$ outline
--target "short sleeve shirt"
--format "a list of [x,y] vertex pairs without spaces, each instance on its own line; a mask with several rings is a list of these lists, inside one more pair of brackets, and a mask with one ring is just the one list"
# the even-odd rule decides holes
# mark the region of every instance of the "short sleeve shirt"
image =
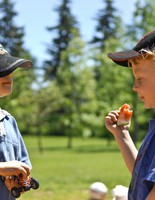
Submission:
[[[0,162],[4,162],[14,160],[20,161],[25,163],[30,166],[31,169],[32,167],[29,158],[28,153],[26,149],[25,145],[18,128],[17,124],[15,120],[9,113],[4,110],[1,110],[0,108]],[[8,190],[5,185],[3,181],[0,178],[0,200],[15,200],[15,199]]]
[[130,184],[128,196],[128,200],[145,200],[148,195],[153,187],[153,186],[155,182],[155,120],[151,120],[149,124],[149,130],[146,136],[143,141],[141,146],[139,150],[132,176],[132,179]]

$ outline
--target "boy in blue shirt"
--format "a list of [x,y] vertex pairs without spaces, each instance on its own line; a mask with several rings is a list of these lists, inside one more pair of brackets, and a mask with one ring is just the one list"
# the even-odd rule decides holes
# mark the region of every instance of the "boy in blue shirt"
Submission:
[[[108,130],[113,134],[116,141],[121,151],[126,164],[132,176],[128,194],[128,200],[155,200],[155,120],[151,120],[149,124],[149,128],[148,132],[145,137],[139,150],[137,150],[130,136],[129,131],[130,124],[128,125],[118,126],[117,122],[120,112],[119,110],[115,110],[110,112],[105,118],[105,124]],[[113,61],[119,65],[126,67],[131,67],[135,80],[133,90],[137,93],[139,97],[144,103],[144,108],[155,108],[155,30],[143,36],[143,37],[136,45],[133,49],[120,52],[115,52],[107,54]]]
[[[26,179],[28,175],[29,177],[31,166],[31,165],[27,151],[24,142],[20,133],[16,122],[14,118],[7,111],[0,109],[0,177],[1,175],[0,182],[0,200],[15,200],[15,198],[11,195],[10,191],[12,187],[16,185],[14,179],[14,175],[18,176],[18,175],[22,174],[23,178]],[[13,78],[12,80],[13,73],[12,72],[19,67],[24,68],[30,68],[32,65],[31,61],[14,57],[9,54],[8,53],[3,47],[4,46],[0,45],[0,97],[3,97],[8,95],[12,93]],[[5,182],[2,177],[6,177],[6,178]]]

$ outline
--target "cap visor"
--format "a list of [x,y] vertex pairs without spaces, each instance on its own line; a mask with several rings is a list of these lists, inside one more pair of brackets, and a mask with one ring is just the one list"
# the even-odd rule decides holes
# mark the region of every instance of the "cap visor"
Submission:
[[0,68],[0,77],[3,77],[8,75],[18,68],[18,67],[23,68],[31,68],[32,66],[32,62],[29,60],[22,59],[14,57],[10,58],[12,59],[11,61],[12,63],[6,67]]
[[12,58],[16,59],[14,61],[10,66],[11,67],[15,67],[18,68],[16,67],[25,68],[31,68],[32,66],[32,62],[30,60],[22,59],[14,57]]
[[141,54],[136,51],[132,50],[129,50],[125,51],[117,52],[109,53],[108,56],[110,58],[116,63],[122,66],[126,66],[127,68],[128,64],[128,60],[134,58],[139,57]]

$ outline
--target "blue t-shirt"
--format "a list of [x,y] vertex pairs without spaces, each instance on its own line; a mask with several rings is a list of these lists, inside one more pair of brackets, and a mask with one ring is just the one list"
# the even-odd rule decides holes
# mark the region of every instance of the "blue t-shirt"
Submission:
[[154,185],[155,181],[155,120],[151,120],[149,124],[149,129],[148,133],[144,139],[140,148],[138,154],[135,164],[134,171],[133,169],[132,179],[130,184],[128,196],[128,200],[145,200],[148,195],[152,189]]
[[[27,151],[24,143],[18,128],[17,124],[15,120],[9,113],[4,110],[1,110],[0,108],[0,162],[4,162],[14,160],[20,161],[25,163],[31,167],[29,168],[32,168]],[[7,188],[2,180],[0,178],[0,200],[15,200],[15,199],[11,194]]]

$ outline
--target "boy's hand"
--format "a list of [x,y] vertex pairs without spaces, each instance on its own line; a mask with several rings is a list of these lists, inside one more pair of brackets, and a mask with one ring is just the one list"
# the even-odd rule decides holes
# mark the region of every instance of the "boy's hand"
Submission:
[[117,122],[120,112],[120,110],[114,110],[116,111],[112,111],[109,113],[108,114],[105,118],[105,125],[106,127],[114,136],[118,134],[124,130],[128,130],[130,126],[130,124],[128,125],[123,126],[119,126],[118,127]]
[[17,176],[21,174],[22,174],[23,178],[26,179],[28,175],[29,177],[30,173],[30,169],[28,165],[22,162],[18,161],[10,161],[8,162],[1,162],[0,165],[0,175],[1,175],[5,177],[9,176],[13,176],[13,175]]

